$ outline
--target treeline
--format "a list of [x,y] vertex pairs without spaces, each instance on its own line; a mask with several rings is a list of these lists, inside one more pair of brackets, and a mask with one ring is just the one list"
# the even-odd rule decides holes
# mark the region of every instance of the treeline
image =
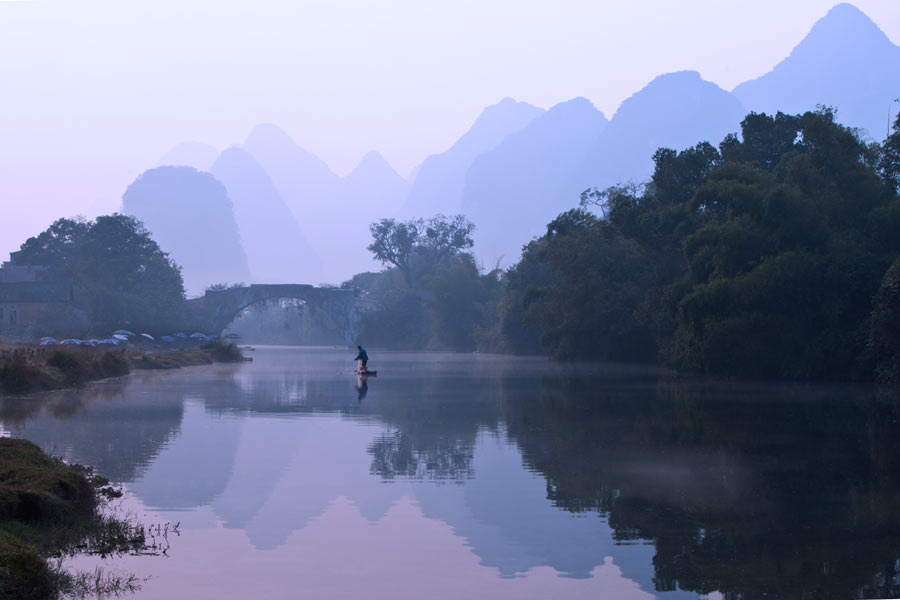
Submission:
[[[48,280],[67,282],[72,285],[75,305],[86,312],[87,332],[108,335],[111,331],[123,327],[155,333],[168,333],[181,326],[185,293],[180,269],[152,238],[142,223],[131,216],[113,214],[90,220],[61,218],[35,237],[28,238],[15,255],[16,264],[47,267],[42,277]],[[62,315],[38,323],[38,333],[55,335],[84,333],[85,325],[73,322]]]
[[438,215],[426,221],[422,219],[399,222],[392,219],[383,219],[371,226],[373,241],[369,249],[378,260],[390,267],[379,273],[362,273],[343,283],[342,287],[356,289],[364,297],[377,303],[379,309],[363,315],[359,339],[370,345],[398,349],[416,349],[427,348],[472,351],[478,349],[500,349],[497,333],[497,308],[504,294],[503,274],[499,268],[483,274],[469,250],[474,245],[470,236],[475,226],[460,215],[453,217]]
[[654,156],[655,172],[643,190],[621,188],[585,193],[581,208],[564,214],[548,225],[547,234],[527,246],[522,261],[511,270],[500,328],[520,352],[533,349],[534,339],[520,334],[527,324],[536,325],[540,346],[557,359],[658,360],[680,369],[740,377],[804,379],[867,379],[877,371],[887,378],[897,373],[898,337],[886,327],[896,320],[897,269],[888,270],[900,254],[900,205],[897,193],[900,120],[885,145],[867,145],[853,131],[836,123],[832,111],[824,110],[797,116],[750,114],[742,123],[742,138],[730,135],[716,148],[705,142],[679,153],[661,148]]
[[[742,123],[741,136],[729,135],[717,148],[705,142],[681,152],[661,148],[654,156],[655,170],[648,184],[585,192],[580,207],[562,214],[548,225],[546,234],[526,244],[520,262],[505,272],[482,273],[469,253],[471,225],[459,216],[453,222],[461,235],[446,253],[436,253],[427,222],[373,224],[373,253],[393,267],[382,273],[359,275],[350,283],[381,302],[384,309],[366,320],[367,343],[398,347],[437,347],[545,353],[557,359],[658,362],[683,370],[738,377],[792,379],[900,380],[900,117],[884,144],[867,144],[856,132],[837,123],[830,109],[798,115],[749,114]],[[404,259],[392,260],[397,246],[410,249]],[[450,222],[438,217],[431,225]]]

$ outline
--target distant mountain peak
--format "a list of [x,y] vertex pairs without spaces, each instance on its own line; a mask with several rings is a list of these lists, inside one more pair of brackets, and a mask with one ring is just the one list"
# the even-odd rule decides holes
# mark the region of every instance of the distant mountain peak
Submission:
[[393,178],[402,179],[384,157],[378,151],[371,150],[365,154],[357,165],[345,178],[353,178],[366,177],[374,175],[387,176]]
[[290,201],[292,194],[281,188],[283,184],[282,177],[296,178],[295,170],[300,169],[316,172],[317,176],[323,179],[336,180],[336,176],[322,159],[297,144],[285,131],[275,124],[264,123],[255,126],[242,145],[243,149],[249,152],[269,173],[284,198]]
[[476,120],[476,125],[480,121],[486,118],[491,118],[500,115],[506,115],[518,113],[530,113],[539,114],[545,111],[543,109],[532,105],[526,102],[516,100],[510,97],[506,97],[498,102],[485,108]]
[[733,104],[732,108],[742,110],[737,99],[714,83],[703,79],[697,71],[685,70],[658,75],[645,86],[622,103],[610,123],[616,128],[623,119],[645,119],[645,111],[654,110],[668,102],[671,111],[686,110],[690,111],[709,102],[719,101]]
[[253,128],[248,136],[248,140],[251,138],[258,137],[279,139],[286,142],[293,144],[294,140],[282,129],[277,125],[270,123],[263,123],[255,126]]
[[694,70],[681,70],[672,72],[661,74],[653,78],[646,87],[676,84],[693,83],[704,81],[699,72]]
[[819,51],[825,48],[856,51],[856,53],[863,49],[885,44],[892,44],[884,32],[863,11],[848,3],[843,3],[834,6],[827,14],[816,22],[802,41],[792,50],[792,55],[811,47],[813,52]]
[[466,171],[478,156],[495,148],[508,136],[520,130],[547,111],[541,108],[509,98],[505,98],[499,102],[484,109],[467,132],[444,152],[427,157],[414,177],[410,193],[401,211],[402,216],[418,216],[431,215],[439,212],[451,214],[460,210]]
[[386,159],[376,150],[370,150],[361,159],[357,167],[358,168],[364,165],[376,165],[380,166],[383,165],[390,166]]
[[255,125],[243,144],[243,148],[254,154],[265,149],[274,150],[280,152],[287,152],[298,153],[309,159],[320,163],[327,168],[324,162],[315,155],[296,143],[293,138],[277,125],[269,123]]
[[605,115],[594,106],[588,99],[579,96],[566,101],[561,102],[548,109],[547,114],[554,113],[559,113],[598,114],[605,119]]
[[823,26],[833,22],[841,23],[845,26],[849,25],[854,26],[860,26],[869,29],[880,29],[870,18],[867,14],[852,4],[846,2],[837,4],[830,9],[823,18],[816,22],[816,26]]
[[884,52],[891,53],[897,48],[880,28],[861,10],[849,3],[842,3],[834,6],[820,19],[815,23],[805,37],[794,47],[789,55],[775,66],[770,72],[756,79],[745,82],[736,87],[734,91],[738,93],[754,82],[762,79],[770,74],[787,71],[797,71],[788,77],[799,75],[814,65],[818,71],[832,70],[835,76],[839,76],[841,67],[855,69],[852,64],[859,60],[860,66]]
[[258,166],[257,162],[251,154],[239,146],[230,146],[221,152],[217,158],[210,171],[216,171],[221,164],[230,161],[237,161],[244,162]]
[[189,166],[201,171],[207,171],[214,161],[218,153],[217,149],[211,145],[195,141],[181,142],[172,148],[157,161],[157,166]]
[[766,74],[738,85],[733,91],[749,109],[758,112],[773,112],[802,113],[823,104],[838,109],[838,120],[843,124],[877,136],[884,128],[884,110],[896,96],[896,76],[900,62],[900,50],[866,14],[851,4],[843,3],[835,6],[812,26],[809,32],[787,57]]

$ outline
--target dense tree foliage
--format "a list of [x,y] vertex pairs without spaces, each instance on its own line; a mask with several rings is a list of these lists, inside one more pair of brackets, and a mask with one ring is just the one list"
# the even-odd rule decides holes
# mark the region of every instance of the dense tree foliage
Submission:
[[364,297],[376,302],[379,308],[363,317],[361,337],[367,344],[396,348],[421,348],[428,347],[466,351],[495,346],[497,342],[496,325],[497,306],[503,296],[502,273],[498,270],[482,274],[473,256],[465,250],[472,247],[471,234],[475,226],[460,215],[453,217],[438,215],[428,220],[420,219],[401,222],[384,218],[370,226],[374,242],[369,247],[376,259],[391,267],[380,273],[363,273],[344,283],[343,287],[354,288]]
[[748,388],[728,384],[678,385],[611,382],[595,376],[596,385],[586,385],[583,377],[547,376],[526,393],[513,387],[514,401],[499,401],[509,436],[519,446],[525,466],[546,478],[547,498],[558,507],[574,512],[596,511],[605,516],[619,543],[654,542],[654,582],[656,591],[689,590],[703,595],[719,591],[725,599],[897,597],[900,518],[889,508],[900,500],[898,424],[896,396],[885,398],[861,389],[785,385]]
[[432,318],[432,338],[435,345],[461,351],[472,351],[478,348],[489,348],[496,343],[491,336],[496,321],[497,307],[503,295],[503,284],[500,271],[495,270],[485,274],[480,273],[474,258],[471,254],[463,253],[443,262],[429,279],[428,288],[432,295],[430,306]]
[[102,333],[122,326],[146,331],[160,331],[174,326],[178,321],[184,297],[183,285],[180,270],[159,247],[139,221],[129,216],[114,214],[99,217],[94,221],[59,219],[40,235],[27,239],[16,256],[16,261],[21,264],[49,266],[47,277],[72,281],[76,291],[75,302],[88,313],[93,329]]
[[409,287],[413,287],[415,280],[429,274],[444,261],[473,246],[471,234],[475,227],[461,215],[450,217],[437,215],[428,220],[418,219],[401,222],[386,218],[370,225],[373,242],[368,248],[377,260],[384,264],[391,264],[400,271]]
[[[608,223],[583,210],[573,210],[561,215],[547,226],[547,234],[537,242],[526,247],[522,261],[512,271],[508,294],[521,296],[523,319],[538,326],[541,346],[553,357],[563,359],[643,361],[655,359],[653,335],[649,327],[635,318],[635,307],[641,304],[649,287],[652,275],[650,265],[635,242],[626,238]],[[541,271],[536,265],[544,265],[543,281],[538,284],[521,276],[525,270]],[[511,345],[521,346],[522,341],[514,341]]]
[[896,189],[900,189],[900,115],[899,113],[893,125],[893,134],[888,137],[881,150],[880,162],[879,166],[885,179],[891,183]]
[[888,270],[875,297],[870,328],[870,337],[869,342],[873,360],[875,361],[876,377],[880,382],[895,385],[900,384],[900,258],[897,258]]
[[900,145],[900,120],[884,146],[864,144],[853,131],[835,122],[833,111],[826,109],[797,116],[752,114],[743,121],[741,137],[730,135],[716,148],[705,142],[679,153],[665,148],[656,152],[654,176],[646,187],[588,191],[582,198],[583,207],[602,214],[599,219],[584,210],[565,213],[548,226],[547,234],[526,247],[522,261],[511,270],[500,329],[514,350],[528,350],[527,330],[537,328],[542,349],[556,357],[625,360],[661,359],[678,368],[743,377],[808,378],[856,378],[872,376],[870,345],[888,352],[872,329],[872,300],[893,260],[900,254],[900,212],[893,154]]

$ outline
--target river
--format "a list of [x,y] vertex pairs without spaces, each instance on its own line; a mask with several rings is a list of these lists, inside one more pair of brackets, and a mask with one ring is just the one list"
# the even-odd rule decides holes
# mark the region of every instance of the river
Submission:
[[471,354],[371,352],[370,367],[380,372],[363,383],[352,374],[352,352],[345,349],[259,347],[252,363],[143,372],[70,390],[0,401],[0,433],[30,439],[52,454],[93,467],[129,490],[122,506],[147,523],[179,525],[164,555],[71,558],[69,568],[134,574],[144,581],[135,598],[493,599],[506,598],[867,598],[900,596],[900,403],[865,386],[726,383],[668,377],[654,369],[616,365],[560,365],[543,359]]

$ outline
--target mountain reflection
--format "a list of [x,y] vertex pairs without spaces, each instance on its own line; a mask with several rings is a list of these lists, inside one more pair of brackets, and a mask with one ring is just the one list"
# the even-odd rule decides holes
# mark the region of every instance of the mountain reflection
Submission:
[[135,377],[114,379],[80,389],[54,392],[21,398],[0,398],[0,416],[5,428],[17,437],[24,437],[39,445],[50,454],[74,462],[94,466],[98,472],[114,481],[127,482],[136,479],[158,454],[168,441],[179,435],[184,409],[184,397],[167,389],[165,375],[156,373],[142,374]]
[[270,352],[252,365],[216,367],[108,381],[81,390],[0,401],[0,417],[6,429],[128,484],[147,505],[175,511],[210,506],[225,527],[243,529],[256,548],[276,549],[339,498],[347,498],[370,522],[382,519],[404,496],[413,497],[425,516],[448,523],[486,564],[508,577],[545,565],[571,577],[587,577],[611,555],[625,576],[658,591],[721,592],[727,599],[900,597],[900,401],[863,387],[733,384],[665,379],[658,373],[615,366],[587,367],[501,357],[391,354],[379,358],[387,376],[371,380],[363,402],[342,353],[314,351]]
[[687,589],[702,593],[721,591],[727,599],[897,597],[900,550],[900,460],[900,429],[897,399],[878,399],[857,388],[735,386],[664,382],[647,389],[585,385],[581,378],[542,378],[540,394],[502,402],[504,419],[528,466],[546,477],[549,501],[572,512],[597,511],[607,515],[617,540],[652,540],[656,548],[654,582],[657,590]]

